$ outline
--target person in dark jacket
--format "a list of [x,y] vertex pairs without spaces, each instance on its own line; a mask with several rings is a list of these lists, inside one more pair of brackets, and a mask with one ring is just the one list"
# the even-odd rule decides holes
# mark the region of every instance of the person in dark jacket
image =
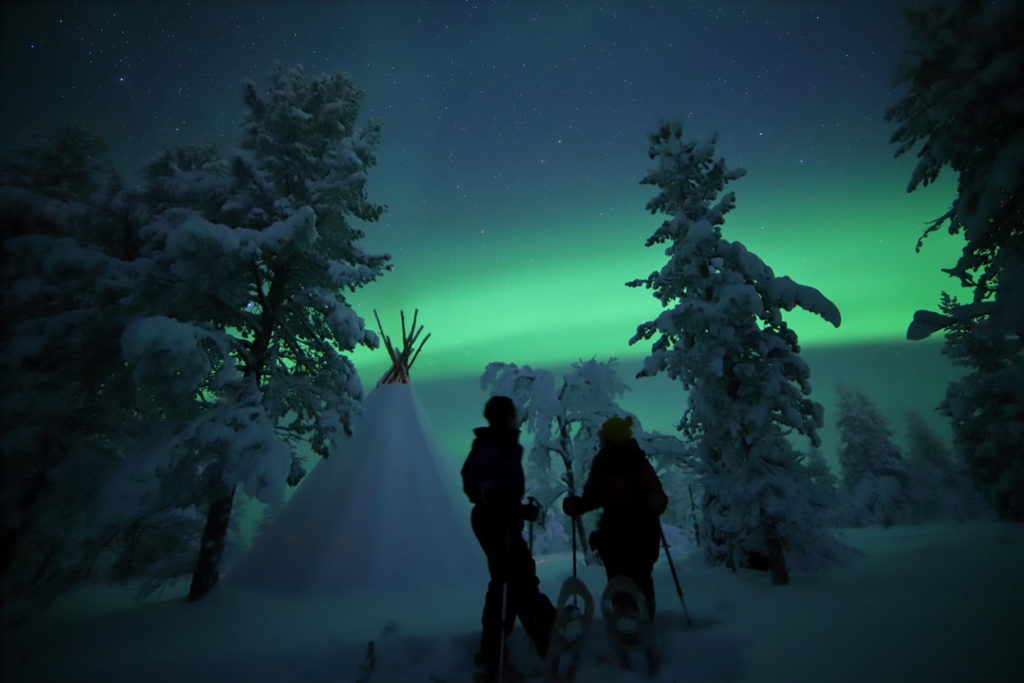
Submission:
[[482,617],[482,633],[477,662],[484,669],[496,672],[502,656],[502,628],[508,635],[518,617],[542,659],[546,657],[548,642],[556,611],[549,599],[540,591],[534,559],[522,533],[525,521],[535,521],[539,508],[521,503],[525,490],[525,480],[521,462],[523,450],[518,442],[519,432],[515,405],[509,397],[495,396],[486,403],[484,415],[490,426],[475,429],[475,441],[461,471],[464,491],[474,506],[471,515],[472,528],[486,556],[490,576]]
[[563,502],[563,512],[574,517],[598,508],[604,509],[596,530],[591,536],[591,544],[601,557],[608,578],[623,576],[630,578],[645,596],[650,618],[654,618],[655,602],[652,572],[658,557],[661,532],[659,517],[666,509],[668,500],[658,477],[643,451],[632,436],[632,418],[611,417],[603,425],[600,432],[600,449],[593,462],[581,496],[569,496]]

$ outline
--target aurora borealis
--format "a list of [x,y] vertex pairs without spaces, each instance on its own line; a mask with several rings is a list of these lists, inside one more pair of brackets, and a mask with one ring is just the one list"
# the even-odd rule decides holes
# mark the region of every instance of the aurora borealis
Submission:
[[[906,39],[897,3],[711,2],[406,2],[16,3],[4,7],[1,127],[5,149],[68,120],[90,126],[107,137],[115,161],[127,178],[167,146],[212,140],[230,149],[238,138],[243,78],[259,79],[277,62],[317,71],[348,70],[365,91],[364,114],[384,120],[384,140],[369,182],[371,198],[389,207],[380,223],[368,226],[367,248],[392,254],[394,270],[350,298],[369,322],[375,307],[395,335],[399,309],[417,308],[433,337],[416,371],[425,379],[478,375],[488,360],[555,366],[594,356],[636,361],[646,350],[626,345],[637,324],[658,312],[648,292],[623,285],[662,265],[663,254],[642,245],[661,220],[643,211],[652,189],[637,184],[647,168],[646,135],[660,118],[679,118],[689,136],[719,135],[719,154],[749,174],[732,185],[739,204],[723,226],[726,238],[741,241],[780,273],[824,291],[843,311],[841,329],[795,312],[789,319],[808,349],[901,342],[914,309],[934,307],[939,291],[955,285],[939,268],[952,264],[960,245],[946,234],[932,235],[919,255],[913,249],[924,223],[944,210],[953,196],[950,177],[908,196],[904,191],[914,159],[893,159],[884,112],[897,98],[892,76]],[[386,362],[380,351],[355,354],[366,381]]]

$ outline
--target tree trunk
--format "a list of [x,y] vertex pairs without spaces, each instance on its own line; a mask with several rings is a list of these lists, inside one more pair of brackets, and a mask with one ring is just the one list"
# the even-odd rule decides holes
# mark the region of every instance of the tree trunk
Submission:
[[30,524],[36,517],[34,508],[48,485],[46,465],[40,465],[36,470],[27,488],[22,494],[17,517],[20,520],[0,533],[0,576],[6,584],[8,572],[13,565],[18,552],[21,541],[30,531]]
[[698,515],[698,509],[693,497],[693,488],[692,485],[687,487],[689,498],[689,513],[693,521],[693,529],[695,544],[700,547],[702,538],[701,537],[700,518]]
[[789,583],[790,579],[786,562],[782,543],[772,525],[769,529],[769,533],[766,539],[769,553],[768,552],[769,567],[772,579],[773,585],[785,585]]
[[207,594],[218,583],[220,562],[226,545],[226,538],[233,504],[234,488],[224,487],[222,494],[214,499],[209,506],[198,556],[194,570],[187,600],[191,602],[198,600]]
[[[226,544],[226,539],[233,503],[234,487],[228,488],[220,480],[221,471],[217,471],[216,480],[217,493],[213,498],[208,511],[201,544],[193,574],[188,598],[190,602],[198,600],[208,593],[218,582],[220,564]],[[280,319],[280,313],[286,294],[284,286],[288,273],[283,267],[274,268],[265,294],[263,287],[264,277],[255,261],[253,265],[257,293],[261,307],[259,324],[255,325],[252,346],[242,374],[261,391],[261,378],[267,367],[274,332]]]

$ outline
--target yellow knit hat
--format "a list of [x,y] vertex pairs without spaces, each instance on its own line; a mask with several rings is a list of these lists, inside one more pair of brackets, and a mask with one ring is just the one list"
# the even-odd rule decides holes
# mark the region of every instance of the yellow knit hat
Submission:
[[601,428],[601,434],[607,443],[614,444],[619,444],[623,443],[632,437],[632,431],[633,419],[630,415],[624,418],[618,417],[612,417],[605,421]]

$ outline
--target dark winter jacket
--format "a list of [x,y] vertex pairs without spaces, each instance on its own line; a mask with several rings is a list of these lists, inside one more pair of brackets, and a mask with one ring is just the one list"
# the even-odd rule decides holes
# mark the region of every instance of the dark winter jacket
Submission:
[[604,512],[597,528],[604,539],[617,541],[631,539],[649,546],[653,541],[656,549],[661,534],[658,518],[666,509],[668,500],[658,477],[643,451],[633,438],[620,444],[609,444],[600,450],[594,460],[580,500],[581,512],[602,508]]
[[520,502],[525,493],[525,480],[521,462],[523,453],[522,446],[518,443],[519,431],[482,427],[474,430],[475,438],[468,456],[461,470],[464,491],[471,502],[496,513],[506,512],[518,515],[522,506]]

